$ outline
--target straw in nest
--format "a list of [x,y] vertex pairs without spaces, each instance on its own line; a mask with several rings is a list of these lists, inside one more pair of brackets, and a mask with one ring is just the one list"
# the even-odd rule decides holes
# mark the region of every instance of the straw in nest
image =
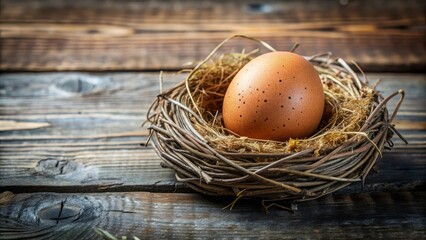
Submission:
[[[314,65],[323,83],[326,100],[325,113],[320,126],[314,135],[305,139],[292,139],[282,142],[252,139],[230,133],[221,123],[221,106],[227,87],[235,75],[258,52],[225,53],[214,59],[216,53],[228,41],[233,38],[245,38],[256,42],[270,51],[276,50],[263,41],[244,36],[234,36],[224,40],[206,58],[190,71],[185,81],[158,95],[148,113],[147,119],[149,123],[150,135],[154,148],[163,161],[163,165],[174,170],[178,181],[183,182],[198,192],[210,195],[230,195],[239,198],[258,198],[264,202],[286,200],[294,202],[312,200],[340,189],[354,182],[364,182],[365,178],[377,162],[385,145],[393,147],[391,138],[394,132],[405,141],[391,124],[404,98],[404,91],[400,90],[385,98],[377,91],[375,86],[371,87],[361,69],[356,65],[362,76],[358,76],[343,59],[331,59],[330,53],[304,57]],[[389,117],[386,103],[398,94],[400,98],[392,115]]]

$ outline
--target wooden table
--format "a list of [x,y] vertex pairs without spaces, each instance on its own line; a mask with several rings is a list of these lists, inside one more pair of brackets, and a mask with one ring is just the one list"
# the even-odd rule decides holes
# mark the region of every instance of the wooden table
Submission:
[[[424,239],[426,231],[426,195],[425,191],[426,169],[426,91],[425,1],[267,1],[263,2],[245,1],[99,1],[68,0],[26,1],[2,0],[0,12],[0,45],[1,49],[0,106],[0,239],[100,239],[94,228],[101,228],[117,236],[136,236],[142,239],[223,238],[303,239],[392,238]],[[147,108],[159,92],[158,75],[164,69],[164,88],[169,88],[185,78],[185,74],[177,72],[188,62],[201,61],[221,40],[235,34],[243,34],[260,38],[281,50],[289,50],[294,43],[299,43],[298,53],[308,55],[331,51],[334,56],[358,62],[372,82],[381,78],[379,88],[385,96],[399,89],[406,89],[406,98],[394,123],[410,144],[405,145],[398,137],[392,138],[395,144],[392,150],[386,150],[378,165],[378,172],[370,174],[363,188],[357,183],[326,197],[299,205],[294,214],[274,208],[265,213],[258,201],[240,201],[232,210],[222,209],[234,199],[204,196],[175,181],[173,172],[160,166],[160,160],[151,146],[140,147],[147,138],[147,130],[138,126],[146,119]],[[231,41],[226,50],[252,49],[256,46],[247,41]],[[393,110],[396,102],[391,102],[388,107]]]

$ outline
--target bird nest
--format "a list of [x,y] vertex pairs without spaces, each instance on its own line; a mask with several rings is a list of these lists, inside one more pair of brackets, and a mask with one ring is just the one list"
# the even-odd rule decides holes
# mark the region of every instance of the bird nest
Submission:
[[[218,50],[229,40],[236,37],[249,39],[271,51],[276,51],[265,42],[245,36],[234,36],[223,41],[201,62],[189,72],[187,79],[170,89],[159,94],[148,112],[147,119],[150,131],[148,141],[152,141],[155,150],[163,161],[162,165],[175,171],[177,180],[186,184],[196,191],[210,195],[230,195],[238,198],[256,198],[266,201],[301,201],[312,200],[340,189],[354,182],[364,183],[365,178],[377,162],[385,147],[392,147],[391,138],[394,132],[403,139],[391,124],[404,98],[404,91],[400,90],[385,98],[377,91],[375,86],[370,86],[361,69],[355,63],[359,75],[342,59],[332,59],[330,53],[305,57],[317,70],[324,86],[325,102],[324,115],[319,126],[314,135],[304,139],[292,139],[283,142],[254,139],[236,135],[225,128],[221,118],[221,109],[224,95],[229,84],[237,72],[256,55],[257,51],[217,54]],[[399,94],[400,98],[392,115],[388,115],[387,102]]]

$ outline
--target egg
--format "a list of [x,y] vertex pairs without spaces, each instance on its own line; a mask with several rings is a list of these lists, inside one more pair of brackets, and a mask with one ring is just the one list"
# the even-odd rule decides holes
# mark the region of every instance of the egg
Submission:
[[242,68],[235,76],[228,87],[223,100],[222,113],[224,126],[231,131],[239,135],[257,139],[284,141],[289,139],[304,138],[312,135],[320,123],[323,113],[325,100],[323,87],[318,73],[310,62],[300,55],[290,52],[278,51],[264,54],[253,59]]

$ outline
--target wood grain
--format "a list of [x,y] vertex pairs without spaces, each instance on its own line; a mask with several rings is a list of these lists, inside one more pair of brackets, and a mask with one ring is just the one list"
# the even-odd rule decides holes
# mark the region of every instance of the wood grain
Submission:
[[47,123],[28,122],[27,122],[7,121],[0,121],[0,131],[22,130],[41,128],[51,126]]
[[375,239],[422,239],[426,233],[425,229],[426,194],[422,191],[410,192],[366,193],[336,196],[330,195],[317,201],[298,204],[298,210],[293,214],[273,208],[267,213],[263,210],[260,203],[253,201],[239,201],[232,210],[222,210],[232,199],[207,197],[196,194],[182,194],[135,192],[118,193],[64,194],[49,193],[17,194],[7,202],[0,206],[0,239],[96,239],[95,227],[106,230],[116,236],[138,237],[142,239],[230,239],[238,238],[249,239],[344,239],[350,238]]
[[[337,1],[267,1],[256,3],[245,1],[106,1],[99,0],[87,1],[80,0],[54,1],[16,1],[2,0],[0,12],[0,34],[1,57],[0,69],[11,71],[91,70],[130,70],[181,69],[185,63],[201,61],[221,40],[235,34],[243,34],[261,38],[281,50],[288,50],[296,43],[300,43],[299,53],[309,55],[331,51],[335,56],[357,61],[365,70],[388,71],[423,71],[426,65],[425,28],[425,2],[412,0],[402,1],[349,1],[345,4]],[[238,51],[257,48],[256,44],[242,40],[236,40],[229,43],[224,51]]]
[[[159,91],[158,74],[152,73],[105,73],[101,74],[75,73],[15,73],[0,75],[0,121],[27,121],[51,125],[47,127],[38,129],[0,132],[0,191],[9,190],[16,192],[51,191],[66,192],[115,191],[133,191],[137,190],[161,192],[185,192],[190,190],[175,181],[173,172],[160,167],[160,160],[151,147],[141,147],[140,143],[145,142],[148,134],[147,129],[138,127],[144,120],[148,107]],[[383,79],[379,87],[385,96],[401,88],[406,89],[407,95],[395,123],[410,144],[406,145],[394,136],[395,146],[392,151],[384,151],[384,158],[379,161],[379,173],[370,175],[363,190],[359,184],[352,185],[345,190],[348,192],[415,189],[425,184],[426,130],[425,124],[426,108],[426,77],[421,74],[376,74],[367,75],[372,84],[379,78]],[[184,74],[166,73],[164,77],[164,90],[184,79]],[[389,110],[393,111],[396,101],[389,103]]]

